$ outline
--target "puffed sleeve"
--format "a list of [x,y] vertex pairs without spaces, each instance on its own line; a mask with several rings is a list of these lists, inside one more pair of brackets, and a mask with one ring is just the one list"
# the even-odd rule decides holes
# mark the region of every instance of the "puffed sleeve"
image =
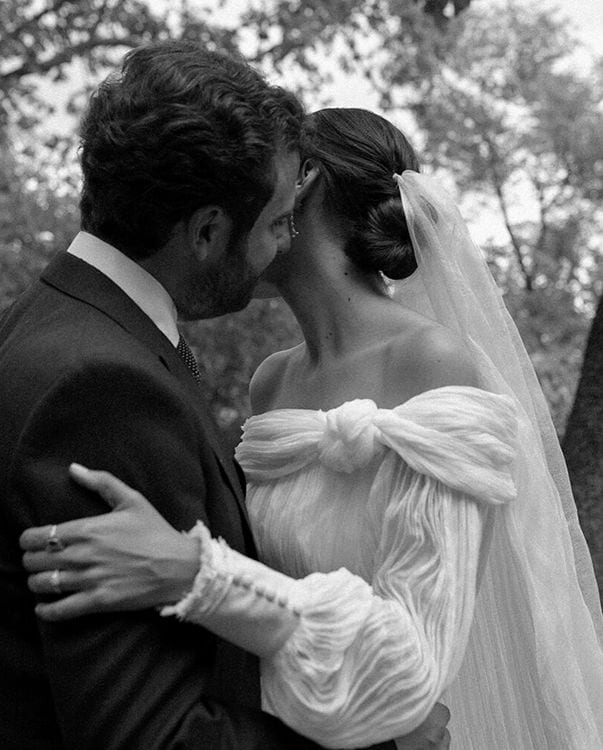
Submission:
[[375,741],[407,734],[424,721],[457,669],[464,650],[473,613],[477,568],[485,510],[474,499],[410,469],[400,469],[384,515],[376,573],[370,585],[343,569],[329,574],[315,574],[300,581],[290,600],[301,613],[301,622],[281,650],[262,664],[262,683],[266,709],[279,716],[286,723],[329,747],[359,747]]
[[[458,393],[452,388],[431,392],[429,400],[409,402],[395,410],[377,410],[365,420],[373,441],[384,449],[384,457],[370,493],[381,501],[376,515],[380,535],[372,580],[368,582],[343,569],[328,573],[316,573],[299,580],[274,581],[274,590],[284,593],[288,605],[282,609],[294,613],[298,621],[285,627],[270,653],[263,646],[262,683],[264,708],[301,733],[328,747],[353,748],[408,734],[425,720],[461,663],[472,619],[483,530],[487,509],[513,499],[515,491],[511,471],[514,454],[515,416],[511,399],[465,388],[459,403]],[[319,452],[342,468],[351,442],[338,435],[326,447],[324,435],[317,442]],[[348,415],[342,412],[326,422],[343,425]],[[189,611],[179,613],[188,618],[196,606],[188,600]],[[233,589],[224,587],[215,601]]]

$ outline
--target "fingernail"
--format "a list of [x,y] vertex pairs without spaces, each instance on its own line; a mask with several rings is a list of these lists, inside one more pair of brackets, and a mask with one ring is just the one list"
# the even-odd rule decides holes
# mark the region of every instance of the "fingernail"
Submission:
[[75,463],[75,462],[70,464],[70,470],[83,473],[87,473],[90,471],[86,467],[78,463]]

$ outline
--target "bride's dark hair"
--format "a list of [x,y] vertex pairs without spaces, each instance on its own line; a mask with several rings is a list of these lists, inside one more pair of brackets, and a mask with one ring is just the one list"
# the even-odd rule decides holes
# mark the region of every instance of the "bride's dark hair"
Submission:
[[401,173],[407,169],[419,171],[419,162],[412,147],[400,130],[380,116],[366,110],[351,108],[327,108],[311,114],[307,122],[307,136],[302,152],[303,158],[315,158],[318,162],[326,198],[325,208],[346,240],[344,251],[360,269],[374,272],[381,271],[391,279],[401,279],[410,275],[416,268],[416,261],[397,186],[393,179],[393,172]]

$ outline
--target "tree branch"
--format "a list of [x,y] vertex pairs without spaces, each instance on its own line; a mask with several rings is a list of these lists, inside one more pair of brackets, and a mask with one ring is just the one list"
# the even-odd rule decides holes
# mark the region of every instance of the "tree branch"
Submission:
[[532,175],[532,180],[535,187],[538,199],[537,201],[540,218],[540,227],[537,245],[542,251],[545,246],[545,242],[549,229],[547,218],[547,208],[544,192],[544,187],[542,183],[536,175]]
[[533,282],[531,273],[528,269],[522,254],[520,242],[515,233],[509,218],[506,202],[503,194],[501,181],[499,179],[494,165],[491,165],[492,182],[495,190],[503,217],[504,222],[521,271],[524,278],[526,289],[528,291],[533,291]]
[[253,64],[261,63],[267,56],[275,63],[280,63],[289,55],[293,52],[299,49],[309,48],[307,40],[303,39],[297,42],[279,42],[263,50],[258,52],[252,57],[248,58],[249,62]]
[[525,282],[526,290],[531,292],[533,289],[533,283],[532,276],[526,264],[521,251],[521,244],[513,229],[512,225],[509,218],[507,206],[503,192],[503,181],[499,176],[497,168],[497,162],[499,158],[496,147],[492,141],[488,136],[483,135],[484,141],[488,150],[488,168],[492,178],[492,182],[499,204],[505,225],[522,274]]
[[136,46],[141,41],[133,37],[113,38],[92,37],[84,41],[61,51],[45,61],[34,60],[25,62],[17,68],[0,75],[0,79],[4,86],[8,82],[33,74],[41,74],[66,63],[86,52],[99,47],[117,47],[121,46],[130,47]]

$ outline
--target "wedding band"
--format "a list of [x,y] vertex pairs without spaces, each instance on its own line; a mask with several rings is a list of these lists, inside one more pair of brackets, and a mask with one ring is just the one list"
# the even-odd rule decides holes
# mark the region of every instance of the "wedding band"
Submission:
[[54,593],[59,594],[63,594],[60,582],[60,578],[61,572],[59,569],[56,569],[51,572],[50,579],[50,584]]
[[62,551],[65,547],[64,543],[60,539],[57,534],[57,526],[55,523],[51,528],[46,544],[47,551],[52,552],[57,552]]

